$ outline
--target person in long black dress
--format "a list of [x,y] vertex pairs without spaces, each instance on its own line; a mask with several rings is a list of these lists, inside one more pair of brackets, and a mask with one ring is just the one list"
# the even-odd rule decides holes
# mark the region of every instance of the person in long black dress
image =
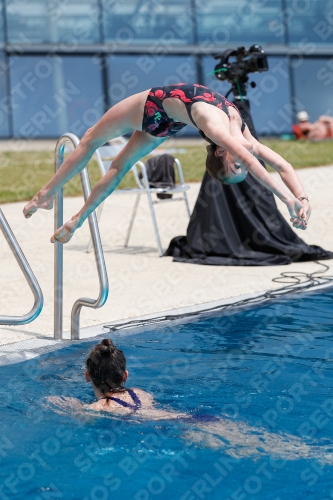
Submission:
[[[240,183],[227,186],[213,178],[206,172],[203,178],[198,197],[185,236],[178,236],[172,239],[164,255],[173,257],[175,262],[209,265],[255,266],[282,265],[298,262],[332,259],[333,253],[315,245],[307,245],[293,230],[279,211],[272,193],[252,176],[248,176]],[[257,139],[256,133],[250,111],[249,100],[235,101],[242,117],[253,137]]]

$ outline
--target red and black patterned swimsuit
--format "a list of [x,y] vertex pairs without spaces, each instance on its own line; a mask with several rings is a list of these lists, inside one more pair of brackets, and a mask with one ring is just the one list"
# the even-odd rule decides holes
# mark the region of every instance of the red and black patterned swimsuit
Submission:
[[[142,130],[156,137],[165,137],[173,135],[187,125],[182,122],[175,122],[168,116],[163,107],[162,103],[164,99],[171,97],[180,99],[184,102],[188,114],[195,127],[198,128],[192,117],[191,108],[195,102],[205,102],[214,106],[224,111],[230,119],[228,108],[230,106],[234,107],[240,115],[236,106],[228,101],[225,97],[218,93],[213,91],[206,87],[201,85],[195,84],[178,83],[172,85],[152,88],[149,93],[145,105],[142,126]],[[207,140],[212,143],[212,141],[206,137],[204,133],[198,129],[202,136]],[[243,132],[245,128],[245,124],[242,118],[242,124],[241,131]]]

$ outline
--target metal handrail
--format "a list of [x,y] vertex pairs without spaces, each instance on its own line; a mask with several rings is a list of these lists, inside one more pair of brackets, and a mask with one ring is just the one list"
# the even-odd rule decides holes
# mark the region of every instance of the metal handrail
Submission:
[[[96,300],[84,297],[77,300],[72,307],[71,318],[71,340],[79,340],[79,320],[82,307],[98,308],[104,305],[108,296],[108,279],[95,210],[88,218],[90,231],[93,244],[98,273],[100,288],[99,296]],[[58,340],[63,338],[63,246],[61,243],[55,243],[54,276],[54,338]],[[70,133],[66,133],[60,137],[56,145],[55,152],[55,173],[59,169],[63,162],[66,142],[71,142],[74,148],[78,146],[80,141],[76,135]],[[55,198],[55,231],[63,225],[63,188],[57,194]],[[87,168],[84,168],[80,174],[81,181],[85,202],[91,193],[90,181]]]
[[29,286],[33,293],[35,299],[33,307],[29,313],[21,316],[0,316],[0,325],[23,325],[31,322],[38,317],[43,307],[43,295],[41,289],[37,280],[12,231],[1,209],[0,210],[0,228],[9,246],[24,275]]

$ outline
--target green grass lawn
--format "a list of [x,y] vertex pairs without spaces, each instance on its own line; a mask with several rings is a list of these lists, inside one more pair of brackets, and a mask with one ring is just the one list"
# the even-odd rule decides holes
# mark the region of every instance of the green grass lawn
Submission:
[[[0,154],[0,203],[30,200],[39,189],[49,180],[53,173],[54,164],[53,153],[49,152],[5,152]],[[262,140],[262,142],[280,154],[296,168],[301,168],[333,164],[333,141],[318,142],[286,141],[275,140]],[[186,182],[192,182],[201,181],[204,171],[206,153],[204,145],[200,147],[185,147],[186,153],[176,154],[182,164]],[[65,186],[65,195],[72,196],[81,194],[81,184],[78,176]],[[92,161],[89,166],[92,186],[96,183],[100,177],[99,171],[96,162]],[[132,174],[128,174],[123,180],[119,187],[134,187]]]

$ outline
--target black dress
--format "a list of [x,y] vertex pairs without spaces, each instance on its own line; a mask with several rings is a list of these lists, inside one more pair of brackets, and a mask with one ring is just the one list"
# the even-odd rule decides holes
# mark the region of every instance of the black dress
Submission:
[[[173,261],[207,265],[237,265],[242,266],[249,265],[254,266],[281,265],[299,262],[328,259],[333,258],[333,253],[314,245],[308,245],[296,235],[291,226],[283,217],[278,210],[272,193],[250,175],[241,183],[232,185],[223,185],[205,172],[198,197],[187,230],[187,235],[173,238],[164,255],[174,257]],[[237,105],[253,136],[256,136],[249,110],[245,102]]]

